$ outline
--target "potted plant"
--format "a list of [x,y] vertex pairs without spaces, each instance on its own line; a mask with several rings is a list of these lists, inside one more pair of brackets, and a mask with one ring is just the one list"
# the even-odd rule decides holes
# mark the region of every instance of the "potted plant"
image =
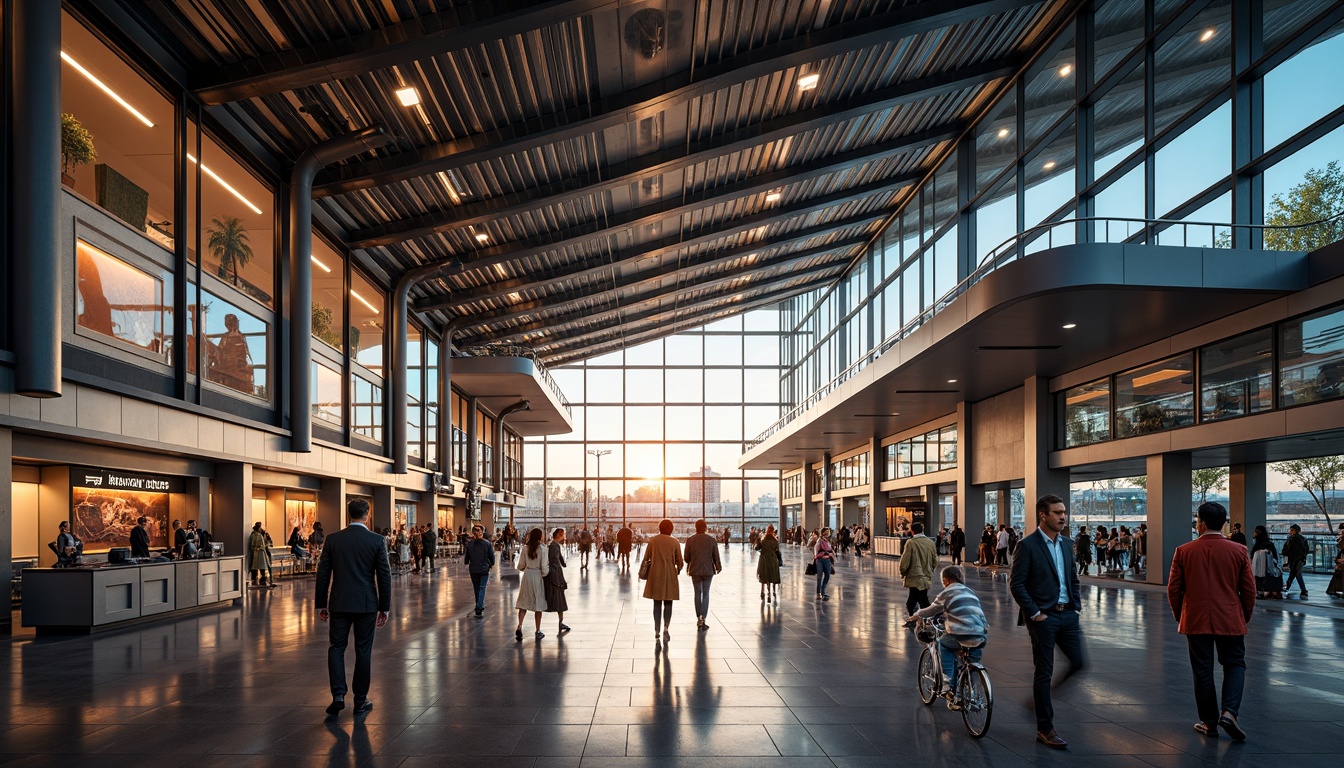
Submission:
[[95,162],[97,158],[92,136],[73,115],[64,112],[61,116],[61,140],[62,182],[65,186],[73,188],[75,180],[71,172],[77,167]]
[[212,226],[208,231],[208,248],[218,263],[217,274],[221,280],[230,280],[235,287],[241,287],[238,272],[239,267],[245,267],[250,261],[253,255],[247,231],[238,217],[228,217],[222,220],[218,218],[212,218]]
[[340,349],[340,339],[338,330],[332,328],[334,316],[332,310],[320,302],[314,301],[312,305],[311,318],[313,336],[335,348]]

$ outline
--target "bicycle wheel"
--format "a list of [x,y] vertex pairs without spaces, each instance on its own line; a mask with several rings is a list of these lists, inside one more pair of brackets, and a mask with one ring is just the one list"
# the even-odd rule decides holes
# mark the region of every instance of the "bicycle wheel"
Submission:
[[919,658],[918,665],[918,686],[921,699],[925,705],[931,705],[938,695],[939,671],[931,647],[925,646]]
[[972,667],[965,670],[960,678],[960,688],[961,710],[965,726],[970,734],[976,738],[983,737],[988,731],[992,717],[993,699],[992,687],[986,670],[982,667]]

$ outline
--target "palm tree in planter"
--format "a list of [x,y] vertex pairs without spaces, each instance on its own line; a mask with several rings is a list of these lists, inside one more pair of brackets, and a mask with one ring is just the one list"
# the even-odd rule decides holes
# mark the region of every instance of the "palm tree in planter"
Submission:
[[240,219],[236,217],[228,217],[224,219],[213,218],[207,244],[211,253],[218,262],[217,275],[223,280],[231,278],[232,285],[242,288],[238,275],[238,269],[247,265],[253,256],[248,234]]

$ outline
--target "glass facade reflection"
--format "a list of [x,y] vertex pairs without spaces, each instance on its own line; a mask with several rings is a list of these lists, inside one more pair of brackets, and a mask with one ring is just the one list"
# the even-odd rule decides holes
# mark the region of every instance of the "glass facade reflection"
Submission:
[[650,532],[664,515],[683,525],[704,516],[711,527],[761,527],[779,522],[779,476],[777,471],[744,471],[737,468],[744,437],[756,434],[779,416],[781,400],[779,386],[780,311],[760,310],[551,372],[573,406],[575,431],[568,435],[527,439],[524,488],[525,504],[514,510],[520,524],[580,525],[620,526],[623,518]]

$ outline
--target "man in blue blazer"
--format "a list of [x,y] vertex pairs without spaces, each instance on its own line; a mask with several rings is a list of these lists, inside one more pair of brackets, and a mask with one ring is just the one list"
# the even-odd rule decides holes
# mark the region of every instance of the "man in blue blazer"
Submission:
[[1071,666],[1060,683],[1086,665],[1078,612],[1080,605],[1080,586],[1074,565],[1072,541],[1063,532],[1068,522],[1066,504],[1060,497],[1050,494],[1040,498],[1037,503],[1038,529],[1022,539],[1015,550],[1010,577],[1011,594],[1019,606],[1019,625],[1025,623],[1031,640],[1034,664],[1033,693],[1037,724],[1037,741],[1050,748],[1063,749],[1068,745],[1054,729],[1051,691],[1055,647],[1063,652]]
[[375,630],[386,625],[390,610],[391,588],[391,571],[384,537],[369,530],[367,524],[370,509],[367,500],[357,499],[348,503],[347,512],[350,522],[347,528],[326,536],[317,570],[316,606],[320,620],[330,623],[330,646],[328,656],[328,668],[333,701],[326,710],[329,715],[335,715],[344,708],[344,698],[347,690],[344,658],[351,628],[355,637],[355,665],[353,683],[356,716],[368,713],[374,707],[368,696],[371,679],[371,659]]

